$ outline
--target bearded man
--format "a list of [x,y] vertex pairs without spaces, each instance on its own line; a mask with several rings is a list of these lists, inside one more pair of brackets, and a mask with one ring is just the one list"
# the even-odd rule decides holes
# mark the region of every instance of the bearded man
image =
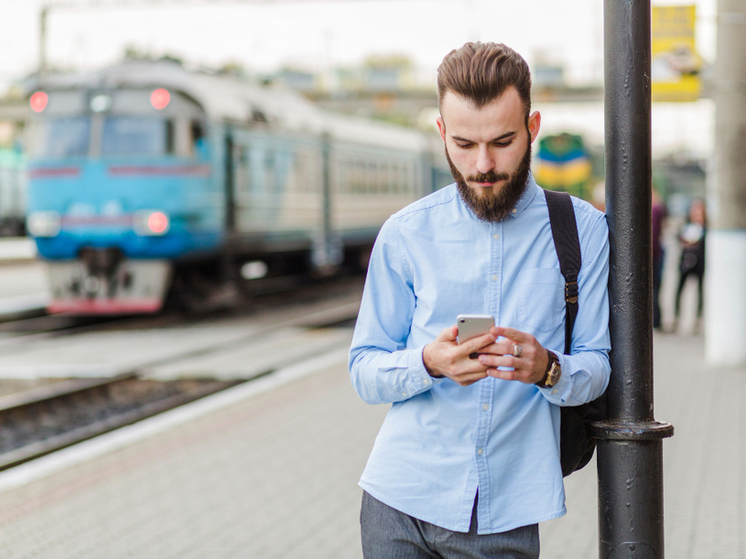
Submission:
[[[540,114],[530,110],[530,72],[523,58],[504,44],[468,43],[445,57],[438,71],[440,117],[436,120],[455,182],[394,214],[383,226],[373,249],[349,360],[352,384],[362,399],[371,404],[391,404],[359,484],[364,489],[361,516],[363,552],[366,559],[417,558],[537,558],[539,553],[538,523],[566,513],[559,447],[559,407],[590,402],[602,394],[609,381],[608,230],[604,215],[587,203],[573,198],[583,261],[578,281],[581,302],[572,337],[571,355],[562,355],[565,342],[565,286],[553,240],[545,194],[530,174],[531,145],[540,130]],[[487,333],[458,344],[456,318],[460,314],[490,314],[498,324]]]

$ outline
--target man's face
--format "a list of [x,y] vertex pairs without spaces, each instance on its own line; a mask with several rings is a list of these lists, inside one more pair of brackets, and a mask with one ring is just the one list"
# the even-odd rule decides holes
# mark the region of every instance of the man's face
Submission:
[[524,108],[516,89],[511,87],[502,96],[480,108],[476,108],[471,101],[451,92],[447,92],[442,100],[440,116],[437,121],[441,136],[445,143],[446,154],[454,177],[464,200],[480,219],[487,221],[500,221],[508,215],[525,191],[530,165],[531,153],[530,144],[537,136],[541,118],[538,112],[533,113],[526,122]]

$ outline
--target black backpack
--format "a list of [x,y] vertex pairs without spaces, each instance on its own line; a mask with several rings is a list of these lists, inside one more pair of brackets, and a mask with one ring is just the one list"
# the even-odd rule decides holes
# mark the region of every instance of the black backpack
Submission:
[[[570,354],[573,329],[578,310],[578,285],[577,280],[581,265],[581,254],[576,220],[571,198],[567,193],[545,190],[553,238],[559,261],[561,272],[565,279],[566,325],[564,354]],[[560,443],[562,474],[566,476],[584,467],[592,458],[596,444],[591,425],[595,421],[606,419],[606,398],[605,394],[592,402],[578,406],[568,407],[561,407]]]

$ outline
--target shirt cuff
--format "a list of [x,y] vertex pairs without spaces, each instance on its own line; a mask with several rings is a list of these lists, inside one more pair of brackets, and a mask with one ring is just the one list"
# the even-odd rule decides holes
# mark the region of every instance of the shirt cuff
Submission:
[[407,350],[404,358],[406,359],[406,372],[400,379],[398,386],[392,386],[392,391],[390,394],[391,401],[397,402],[405,400],[431,389],[436,380],[429,375],[424,365],[422,358],[422,352],[423,348]]
[[414,350],[409,354],[408,363],[408,369],[410,372],[410,379],[411,387],[415,389],[417,393],[430,389],[433,385],[442,382],[443,378],[436,378],[431,376],[428,372],[424,364],[423,352],[425,345]]
[[572,389],[572,384],[570,371],[566,365],[565,354],[554,352],[558,359],[562,373],[558,382],[553,387],[537,387],[551,403],[558,405],[565,405]]

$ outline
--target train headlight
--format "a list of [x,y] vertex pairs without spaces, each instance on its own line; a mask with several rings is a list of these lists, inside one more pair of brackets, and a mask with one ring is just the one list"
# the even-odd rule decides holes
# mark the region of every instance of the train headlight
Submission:
[[166,89],[160,88],[153,91],[151,95],[151,103],[154,108],[158,110],[164,109],[169,104],[170,100],[170,93]]
[[61,227],[61,218],[59,213],[55,211],[42,211],[38,212],[34,212],[28,215],[26,225],[29,232],[33,237],[54,237],[59,234]]
[[33,111],[39,113],[43,111],[46,107],[48,103],[48,96],[45,92],[41,91],[36,91],[30,98],[29,102],[31,107]]
[[133,228],[136,233],[142,236],[161,236],[166,234],[170,228],[170,217],[165,213],[160,211],[148,210],[135,211],[133,222]]
[[104,112],[110,109],[112,104],[112,100],[110,96],[105,94],[100,94],[95,96],[91,99],[89,104],[91,111],[96,112]]

